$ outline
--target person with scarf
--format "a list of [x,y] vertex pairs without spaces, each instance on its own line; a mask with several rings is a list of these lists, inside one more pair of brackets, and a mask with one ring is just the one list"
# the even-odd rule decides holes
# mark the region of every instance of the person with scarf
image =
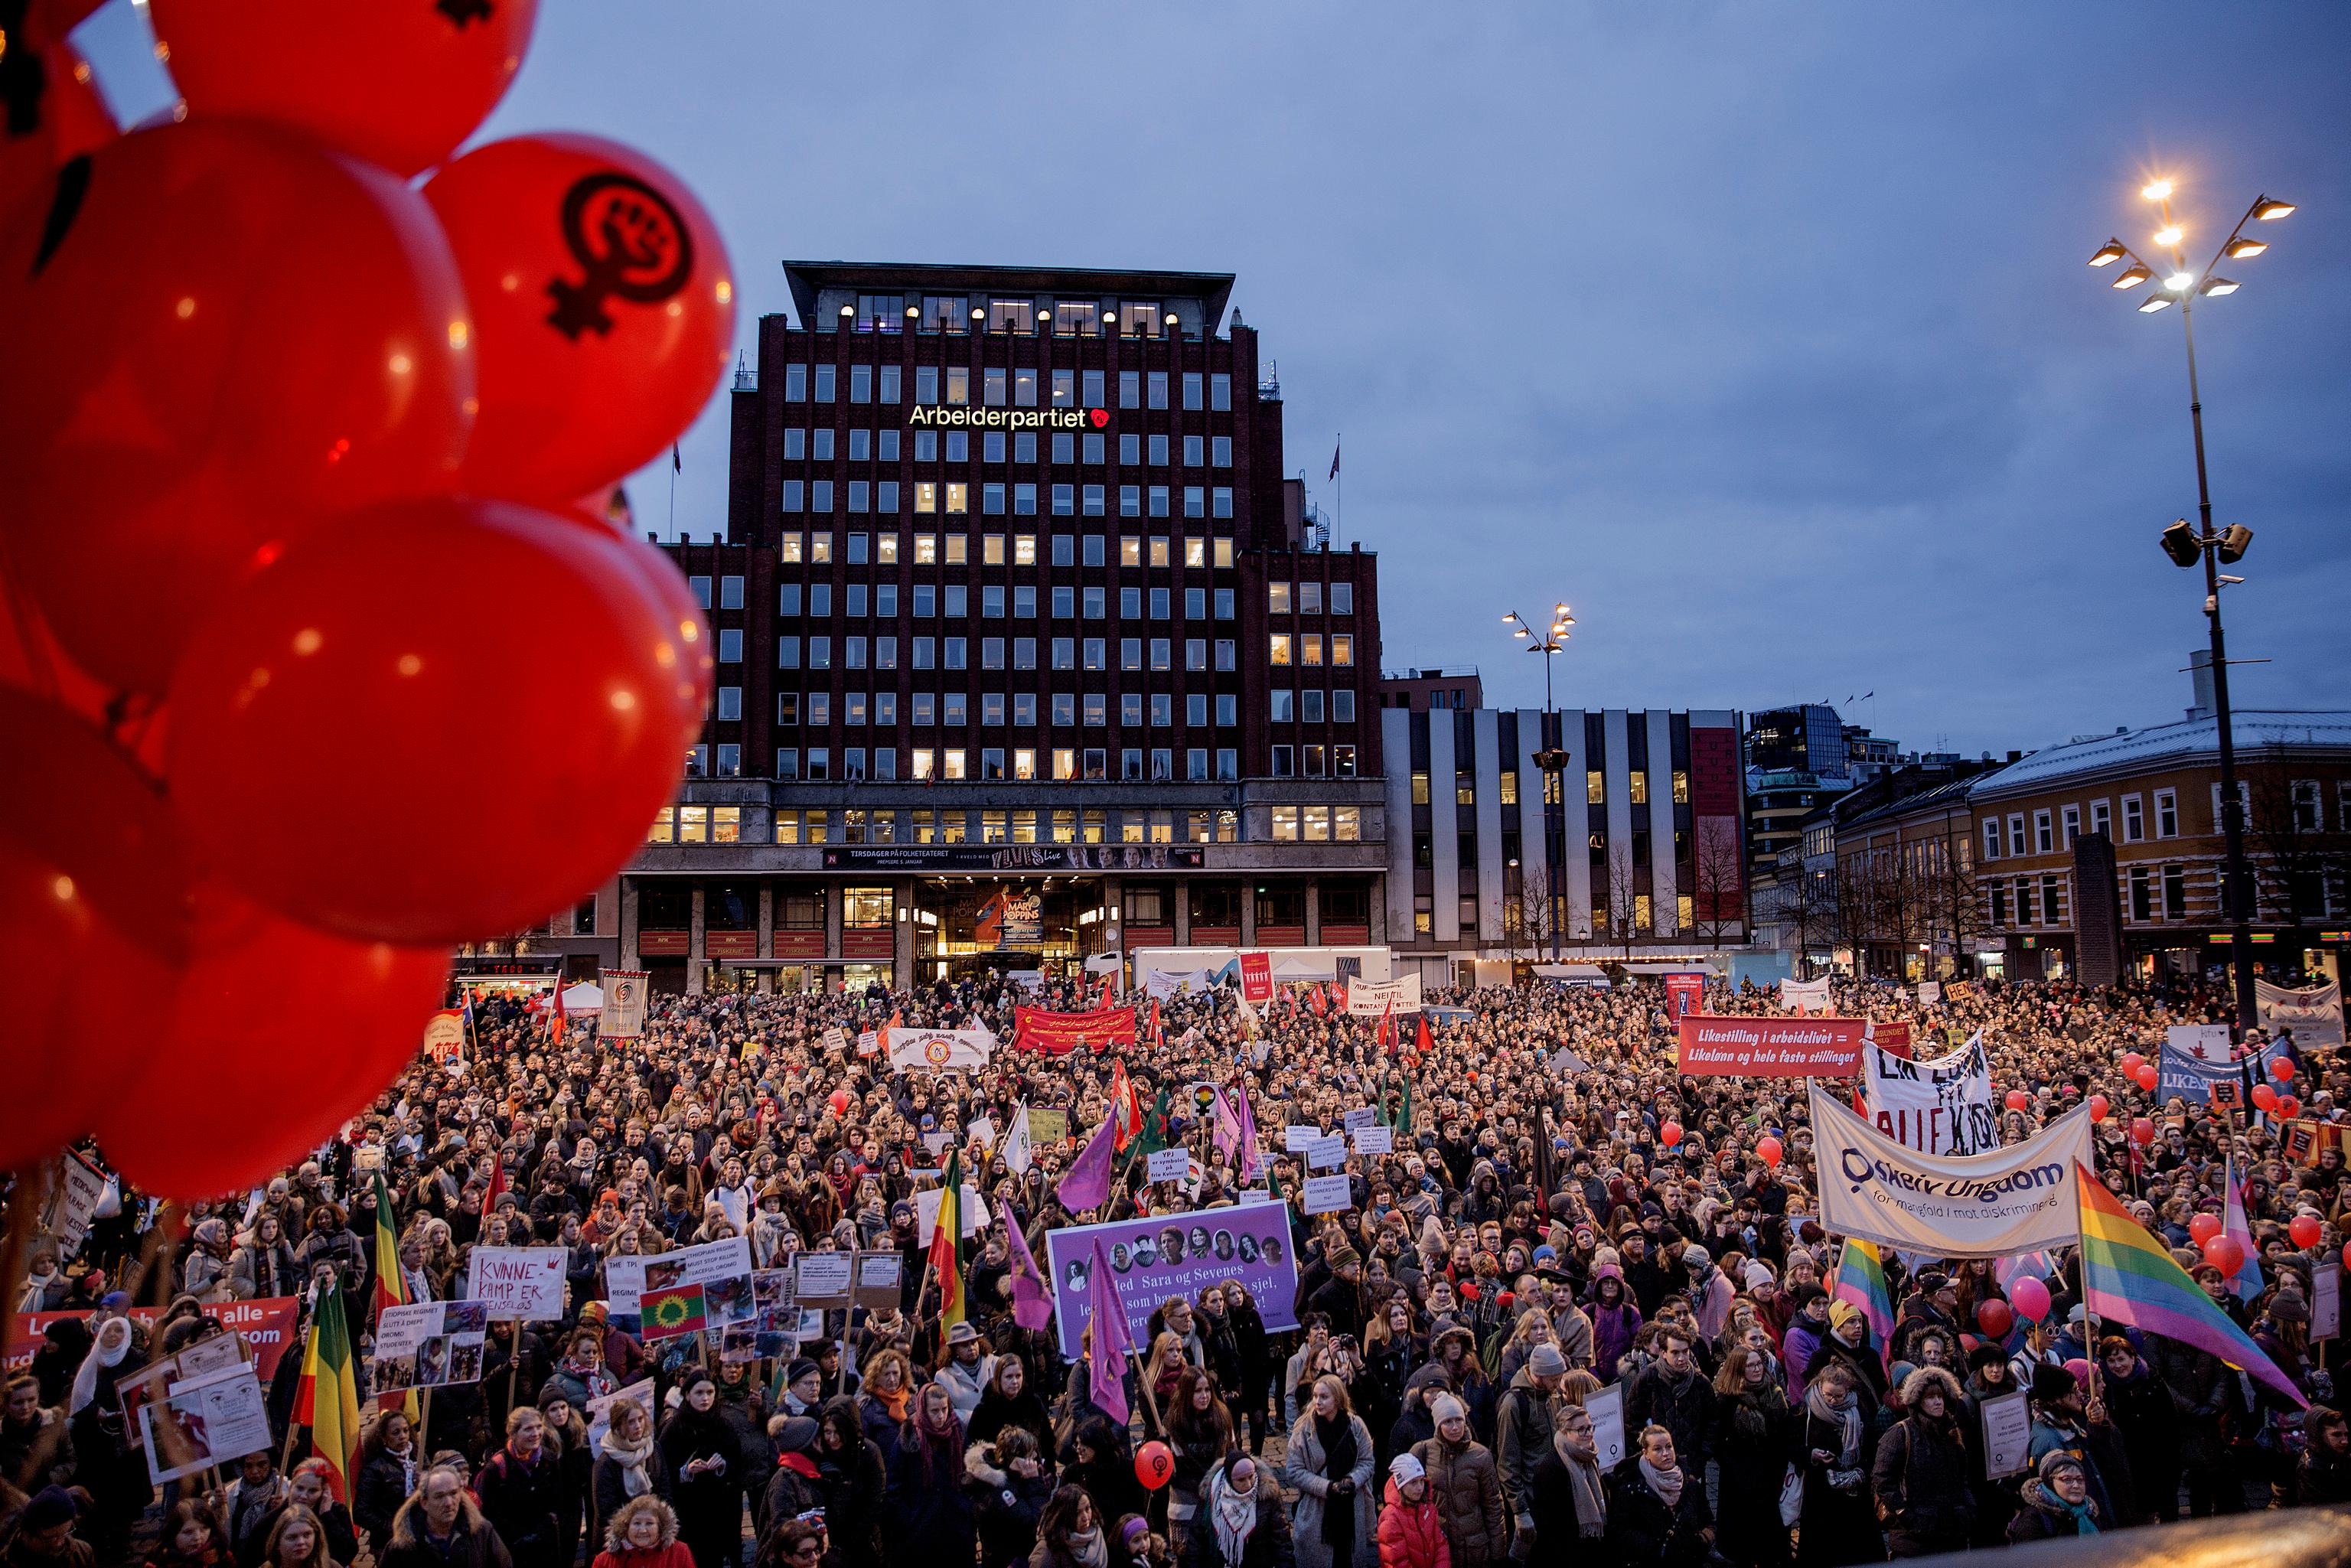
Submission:
[[1282,1483],[1300,1491],[1290,1521],[1297,1568],[1371,1568],[1378,1554],[1371,1484],[1374,1474],[1374,1450],[1367,1427],[1350,1409],[1345,1385],[1335,1375],[1326,1375],[1314,1381],[1309,1406],[1290,1431],[1280,1474]]
[[208,1305],[235,1299],[230,1273],[232,1250],[227,1222],[216,1217],[205,1218],[195,1225],[191,1234],[192,1247],[183,1265],[182,1291]]
[[684,1400],[660,1431],[656,1447],[670,1486],[669,1496],[679,1518],[679,1533],[699,1568],[733,1568],[740,1554],[742,1498],[750,1479],[734,1424],[717,1407],[717,1383],[708,1373],[695,1368],[683,1378]]
[[1435,1435],[1409,1449],[1423,1467],[1439,1510],[1452,1568],[1485,1568],[1504,1557],[1507,1548],[1507,1517],[1499,1469],[1491,1451],[1474,1439],[1466,1405],[1440,1385],[1430,1392],[1430,1413],[1435,1424]]
[[1203,1484],[1201,1516],[1184,1539],[1179,1568],[1295,1568],[1296,1559],[1290,1527],[1274,1478],[1250,1456],[1237,1453],[1209,1474]]
[[1955,1376],[1938,1366],[1925,1366],[1910,1374],[1901,1388],[1902,1419],[1881,1438],[1873,1468],[1873,1485],[1891,1554],[1899,1559],[1964,1550],[1971,1537],[1975,1508],[1966,1430],[1961,1425],[1962,1396]]
[[287,1296],[297,1293],[302,1279],[292,1245],[286,1239],[278,1213],[266,1209],[256,1216],[246,1241],[231,1255],[228,1275],[233,1294],[238,1301]]
[[820,1423],[812,1416],[778,1415],[770,1418],[768,1437],[776,1452],[777,1463],[754,1504],[755,1523],[763,1542],[772,1538],[776,1531],[801,1514],[822,1510],[825,1500],[816,1448],[820,1436]]
[[1167,1416],[1167,1438],[1174,1457],[1174,1473],[1168,1489],[1168,1516],[1178,1531],[1188,1529],[1199,1505],[1200,1489],[1207,1476],[1234,1447],[1235,1427],[1210,1373],[1200,1367],[1188,1365],[1181,1374]]
[[1407,1452],[1392,1460],[1376,1534],[1380,1568],[1451,1568],[1450,1550],[1437,1504],[1431,1495],[1430,1482],[1420,1461]]
[[641,1496],[668,1497],[671,1484],[667,1469],[655,1459],[652,1420],[644,1406],[633,1398],[616,1401],[610,1409],[607,1430],[590,1474],[589,1538],[591,1542],[603,1540],[613,1518],[625,1502]]
[[1663,1426],[1650,1425],[1640,1429],[1634,1452],[1617,1467],[1608,1507],[1607,1541],[1610,1549],[1626,1564],[1666,1564],[1677,1568],[1696,1568],[1708,1561],[1714,1539],[1713,1517],[1707,1501],[1704,1476],[1695,1469],[1686,1473],[1679,1464],[1672,1433]]
[[[577,1562],[584,1526],[590,1525],[592,1477],[595,1457],[589,1429],[577,1403],[552,1378],[541,1391],[537,1402],[547,1428],[544,1444],[556,1463],[558,1479],[559,1563],[566,1568]],[[591,1529],[585,1536],[591,1548],[599,1537]]]
[[1813,1353],[1806,1373],[1808,1382],[1830,1363],[1844,1365],[1851,1377],[1865,1425],[1874,1429],[1889,1394],[1887,1367],[1864,1313],[1858,1306],[1848,1301],[1833,1301],[1829,1313],[1830,1329]]
[[678,1519],[669,1505],[659,1497],[646,1494],[629,1500],[611,1519],[590,1568],[693,1568],[690,1552],[678,1539]]
[[565,1354],[540,1390],[542,1398],[549,1389],[560,1391],[575,1411],[585,1411],[590,1400],[611,1396],[620,1386],[604,1363],[604,1330],[597,1325],[582,1324],[567,1338]]
[[919,1391],[894,1463],[891,1466],[884,1536],[893,1557],[904,1564],[966,1563],[972,1560],[976,1541],[974,1509],[964,1484],[965,1428],[955,1412],[949,1388],[935,1381]]
[[1052,1418],[1044,1400],[1030,1384],[1025,1362],[1018,1355],[999,1354],[993,1360],[993,1369],[987,1387],[967,1425],[967,1437],[973,1443],[992,1442],[1009,1427],[1026,1429],[1037,1439],[1040,1452],[1050,1453],[1053,1443]]
[[1030,1568],[1107,1568],[1111,1552],[1102,1515],[1083,1488],[1064,1484],[1054,1491],[1040,1515],[1034,1547],[1028,1559]]
[[561,1554],[562,1479],[557,1458],[548,1445],[546,1421],[538,1408],[519,1405],[507,1417],[507,1442],[484,1463],[475,1479],[475,1490],[485,1516],[510,1553],[515,1568],[570,1568]]
[[862,1381],[854,1398],[863,1434],[880,1449],[885,1467],[893,1466],[912,1406],[914,1385],[913,1364],[904,1351],[886,1347],[863,1358]]
[[1792,1404],[1801,1401],[1809,1384],[1809,1369],[1823,1339],[1828,1334],[1831,1301],[1826,1291],[1814,1282],[1792,1286],[1782,1299],[1791,1303],[1791,1315],[1782,1333],[1782,1357],[1786,1375],[1786,1392]]
[[1674,1436],[1676,1452],[1696,1471],[1702,1472],[1707,1452],[1705,1445],[1713,1422],[1713,1390],[1696,1360],[1696,1343],[1685,1321],[1674,1319],[1660,1322],[1655,1339],[1659,1357],[1631,1379],[1625,1396],[1624,1414],[1627,1428],[1637,1431],[1652,1424],[1663,1426]]
[[842,1568],[878,1568],[882,1561],[880,1525],[887,1492],[885,1463],[878,1447],[864,1435],[854,1396],[836,1394],[820,1412],[816,1455],[830,1539]]
[[1711,1451],[1719,1469],[1719,1519],[1722,1554],[1739,1568],[1785,1568],[1791,1554],[1791,1532],[1780,1515],[1780,1495],[1789,1465],[1797,1456],[1797,1419],[1767,1352],[1750,1344],[1737,1344],[1729,1351],[1715,1381]]
[[978,1568],[1015,1568],[1027,1560],[1036,1541],[1046,1506],[1057,1490],[1055,1479],[1043,1463],[1036,1437],[1023,1427],[1006,1427],[992,1443],[974,1442],[965,1452],[965,1468],[976,1511],[980,1553]]
[[352,1505],[354,1523],[366,1533],[373,1552],[379,1556],[388,1542],[392,1521],[401,1504],[414,1491],[419,1475],[420,1458],[414,1427],[403,1410],[393,1410],[381,1415],[363,1434],[358,1451]]
[[2007,1539],[2012,1543],[2097,1534],[2102,1531],[2101,1511],[2090,1491],[2088,1476],[2081,1460],[2064,1449],[2052,1449],[2042,1457],[2035,1476],[2022,1483],[2019,1510],[2009,1525]]
[[1798,1568],[1841,1568],[1844,1564],[1883,1561],[1884,1548],[1867,1485],[1866,1427],[1852,1372],[1843,1360],[1829,1360],[1811,1382],[1804,1397],[1800,1448],[1803,1486],[1796,1558]]

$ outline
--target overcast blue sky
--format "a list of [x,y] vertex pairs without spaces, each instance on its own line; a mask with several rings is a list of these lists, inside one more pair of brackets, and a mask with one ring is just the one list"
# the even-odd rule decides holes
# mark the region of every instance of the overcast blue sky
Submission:
[[[2151,170],[2175,173],[2199,261],[2261,190],[2303,204],[2198,320],[2217,515],[2259,535],[2228,604],[2232,634],[2241,706],[2351,707],[2344,612],[2351,580],[2351,5],[2240,4],[2168,11],[2088,5],[1025,5],[548,0],[522,76],[482,135],[576,127],[636,142],[688,177],[732,247],[747,347],[758,314],[787,310],[782,257],[1226,269],[1285,387],[1288,462],[1328,509],[1331,446],[1345,432],[1344,535],[1381,552],[1384,666],[1477,664],[1494,706],[1541,703],[1541,669],[1503,634],[1500,612],[1570,601],[1581,622],[1557,673],[1562,705],[1748,707],[1825,697],[1907,745],[1998,750],[2179,716],[2201,597],[2153,541],[2195,498],[2179,319],[2137,316],[2082,263],[2112,233],[2140,243],[2155,225],[2137,191]],[[685,437],[676,524],[705,535],[724,519],[725,395]],[[110,91],[141,110],[165,92],[127,0],[113,0],[89,28]],[[668,512],[667,464],[632,484],[640,517],[658,527]]]

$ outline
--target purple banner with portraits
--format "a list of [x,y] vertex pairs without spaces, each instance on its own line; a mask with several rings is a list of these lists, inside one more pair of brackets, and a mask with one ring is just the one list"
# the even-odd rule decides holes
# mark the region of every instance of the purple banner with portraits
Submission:
[[1046,1235],[1046,1267],[1051,1281],[1060,1348],[1065,1361],[1078,1359],[1086,1319],[1086,1297],[1094,1240],[1100,1238],[1134,1343],[1147,1353],[1150,1314],[1170,1298],[1181,1296],[1196,1306],[1201,1291],[1236,1281],[1245,1287],[1270,1332],[1295,1328],[1296,1264],[1286,1203],[1261,1203],[1050,1230]]

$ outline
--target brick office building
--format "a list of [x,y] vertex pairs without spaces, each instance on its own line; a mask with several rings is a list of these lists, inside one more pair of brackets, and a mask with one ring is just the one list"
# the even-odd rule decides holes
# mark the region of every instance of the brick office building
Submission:
[[1321,548],[1298,481],[1283,479],[1280,392],[1260,371],[1257,333],[1228,312],[1230,275],[788,262],[794,313],[761,320],[757,361],[736,380],[726,539],[671,547],[711,609],[720,663],[718,695],[675,802],[629,873],[538,945],[571,949],[574,966],[649,967],[664,988],[914,981],[979,963],[1019,967],[1158,945],[1368,943],[1384,937],[1376,557]]

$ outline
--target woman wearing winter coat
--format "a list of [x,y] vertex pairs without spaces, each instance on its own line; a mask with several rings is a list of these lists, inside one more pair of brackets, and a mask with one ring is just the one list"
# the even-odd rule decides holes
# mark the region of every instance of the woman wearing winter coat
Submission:
[[1780,1498],[1788,1466],[1797,1456],[1798,1419],[1767,1355],[1748,1344],[1731,1347],[1716,1378],[1710,1451],[1719,1466],[1719,1534],[1722,1554],[1740,1568],[1785,1568],[1791,1558],[1791,1534],[1780,1513]]
[[1294,1542],[1276,1476],[1250,1456],[1236,1455],[1205,1478],[1198,1527],[1186,1533],[1179,1568],[1296,1568]]
[[1607,1542],[1621,1562],[1633,1564],[1663,1564],[1669,1568],[1697,1568],[1708,1561],[1715,1534],[1702,1472],[1695,1460],[1687,1470],[1681,1467],[1670,1431],[1653,1424],[1641,1429],[1635,1450],[1614,1470],[1608,1510]]
[[1124,1426],[1114,1426],[1107,1416],[1090,1416],[1078,1425],[1068,1445],[1068,1457],[1060,1476],[1061,1484],[1081,1486],[1106,1519],[1117,1520],[1128,1513],[1146,1513],[1150,1499],[1135,1474],[1133,1454]]
[[611,1518],[601,1547],[590,1568],[695,1568],[690,1551],[678,1538],[678,1520],[673,1509],[662,1499],[648,1493],[629,1500]]
[[1589,1312],[1593,1328],[1593,1369],[1604,1385],[1615,1383],[1617,1361],[1631,1349],[1643,1322],[1642,1314],[1631,1297],[1620,1265],[1605,1262],[1593,1271],[1592,1305]]
[[1038,1538],[1039,1523],[1057,1485],[1051,1471],[1043,1464],[1036,1437],[1024,1427],[1015,1426],[1005,1428],[993,1444],[973,1443],[965,1452],[966,1480],[974,1499],[980,1553],[978,1568],[1011,1568],[1027,1561]]
[[972,1500],[964,1487],[965,1433],[946,1385],[934,1381],[918,1391],[895,1462],[892,1465],[883,1536],[895,1562],[907,1565],[963,1564],[972,1560],[977,1534]]
[[1175,1466],[1170,1486],[1169,1516],[1178,1533],[1188,1528],[1199,1504],[1199,1490],[1208,1473],[1222,1462],[1234,1445],[1234,1427],[1229,1412],[1219,1396],[1211,1374],[1193,1366],[1185,1370],[1177,1384],[1173,1408],[1168,1412],[1168,1437]]
[[1447,1538],[1451,1568],[1486,1568],[1507,1556],[1506,1518],[1498,1467],[1492,1452],[1474,1439],[1465,1403],[1449,1393],[1437,1393],[1431,1400],[1430,1412],[1436,1422],[1436,1436],[1415,1446],[1410,1453],[1423,1466]]
[[2089,1494],[2088,1479],[2081,1460],[2064,1448],[2055,1448],[2043,1455],[2035,1476],[2023,1482],[2020,1491],[2020,1507],[2007,1531],[2011,1543],[2096,1534],[2108,1526],[2099,1519],[2097,1505]]
[[1301,1492],[1291,1516],[1291,1537],[1299,1568],[1371,1568],[1378,1557],[1372,1482],[1375,1472],[1373,1445],[1367,1427],[1350,1411],[1345,1385],[1334,1375],[1325,1375],[1315,1380],[1309,1404],[1290,1433],[1280,1480]]
[[238,1301],[297,1295],[302,1279],[292,1245],[285,1237],[278,1215],[266,1208],[256,1216],[247,1240],[232,1254],[227,1270],[232,1291]]
[[863,1435],[879,1448],[885,1469],[894,1464],[904,1428],[912,1413],[914,1386],[911,1362],[904,1352],[893,1348],[880,1351],[864,1359],[862,1385],[854,1397]]
[[1405,1453],[1392,1460],[1377,1529],[1379,1568],[1452,1568],[1449,1546],[1438,1507],[1420,1460]]
[[[1970,1479],[1977,1506],[1970,1544],[1978,1548],[1996,1546],[2006,1541],[2006,1528],[2018,1504],[2014,1482],[1991,1482],[1985,1474],[1985,1456],[1980,1443],[1970,1445]],[[1981,1409],[1983,1403],[2018,1391],[2016,1381],[2003,1349],[1996,1343],[1982,1343],[1970,1353],[1961,1419],[1968,1433],[1981,1433]]]
[[605,1540],[611,1521],[626,1502],[642,1496],[667,1497],[671,1490],[669,1473],[656,1454],[651,1418],[644,1406],[634,1399],[616,1401],[610,1410],[608,1430],[590,1471],[589,1538],[592,1542]]
[[2306,1448],[2297,1465],[2294,1499],[2294,1506],[2327,1506],[2351,1501],[2351,1427],[2342,1414],[2326,1406],[2314,1405],[2305,1415]]
[[420,1461],[413,1427],[403,1410],[382,1414],[362,1438],[357,1455],[352,1509],[355,1524],[368,1535],[374,1555],[381,1556],[389,1540],[392,1518],[415,1488],[420,1472]]
[[1868,1488],[1866,1423],[1849,1368],[1842,1361],[1831,1360],[1812,1380],[1804,1396],[1800,1437],[1803,1486],[1796,1559],[1799,1568],[1840,1568],[1845,1564],[1883,1561],[1884,1547]]
[[1040,1452],[1050,1452],[1053,1442],[1051,1417],[1044,1400],[1032,1384],[1024,1363],[1019,1355],[1004,1354],[995,1357],[991,1375],[966,1427],[969,1443],[992,1443],[1009,1427],[1026,1429],[1036,1440]]
[[864,1436],[854,1396],[840,1395],[828,1401],[821,1409],[816,1454],[832,1552],[837,1553],[842,1568],[880,1568],[883,1557],[879,1526],[888,1495],[885,1466],[879,1448]]
[[1256,1303],[1244,1286],[1229,1281],[1225,1288],[1226,1309],[1239,1354],[1239,1383],[1229,1404],[1238,1424],[1247,1423],[1251,1454],[1261,1452],[1267,1430],[1274,1366],[1269,1334]]
[[1109,1523],[1083,1488],[1065,1484],[1057,1489],[1050,1499],[1039,1522],[1035,1545],[1028,1559],[1029,1568],[1107,1568],[1112,1557]]
[[1873,1489],[1891,1554],[1897,1559],[1964,1550],[1970,1540],[1975,1510],[1961,1392],[1955,1377],[1938,1366],[1926,1366],[1914,1371],[1902,1385],[1903,1418],[1880,1440],[1873,1469]]
[[562,1488],[557,1458],[548,1445],[545,1421],[538,1410],[526,1405],[510,1411],[507,1423],[507,1441],[481,1466],[473,1481],[485,1517],[507,1547],[516,1568],[570,1568],[560,1557],[559,1500]]
[[717,1384],[705,1371],[693,1370],[684,1379],[684,1401],[661,1429],[655,1448],[670,1485],[669,1497],[677,1515],[679,1538],[692,1555],[696,1568],[731,1568],[740,1554],[742,1498],[749,1478],[733,1423],[716,1407]]

